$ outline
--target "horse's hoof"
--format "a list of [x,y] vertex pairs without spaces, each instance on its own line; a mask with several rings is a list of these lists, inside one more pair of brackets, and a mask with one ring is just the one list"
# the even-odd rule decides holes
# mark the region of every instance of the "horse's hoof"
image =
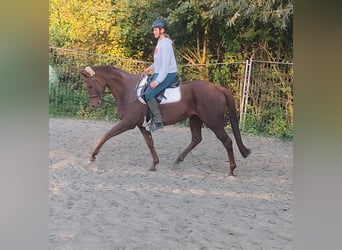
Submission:
[[94,156],[90,157],[89,156],[88,163],[91,163],[95,161],[96,157],[92,157]]
[[149,171],[156,171],[156,168],[154,167],[150,167]]
[[228,178],[236,178],[238,176],[233,173],[229,173],[228,176]]

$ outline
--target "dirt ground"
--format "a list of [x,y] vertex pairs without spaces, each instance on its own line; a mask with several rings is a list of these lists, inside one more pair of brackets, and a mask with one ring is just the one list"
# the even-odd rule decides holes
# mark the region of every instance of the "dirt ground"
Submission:
[[153,136],[160,163],[156,172],[148,171],[152,159],[143,138],[138,129],[128,131],[109,140],[102,148],[95,162],[89,164],[87,160],[90,152],[102,134],[112,127],[112,123],[104,121],[87,121],[50,118],[49,123],[49,211],[50,215],[49,228],[49,249],[74,250],[149,249],[292,249],[293,237],[293,146],[291,142],[283,142],[273,139],[247,135],[243,135],[243,142],[253,151],[248,158],[242,158],[233,139],[237,167],[235,171],[236,177],[228,177],[228,163],[225,149],[210,130],[203,128],[203,141],[187,156],[178,169],[172,169],[172,165],[177,156],[189,143],[191,134],[188,128],[176,126],[169,126],[155,132]]

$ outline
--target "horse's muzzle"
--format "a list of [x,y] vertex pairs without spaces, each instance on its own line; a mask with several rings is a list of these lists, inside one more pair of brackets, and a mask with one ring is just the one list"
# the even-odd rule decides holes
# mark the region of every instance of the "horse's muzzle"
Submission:
[[97,99],[93,101],[92,102],[91,100],[89,105],[92,109],[96,109],[100,107],[102,103],[101,99]]

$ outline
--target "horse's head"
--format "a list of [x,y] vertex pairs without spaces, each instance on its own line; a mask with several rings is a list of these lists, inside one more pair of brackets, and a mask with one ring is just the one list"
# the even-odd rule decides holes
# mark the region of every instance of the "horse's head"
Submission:
[[98,108],[102,104],[102,100],[105,87],[105,82],[103,78],[100,78],[96,76],[95,72],[91,67],[87,66],[84,70],[81,71],[81,75],[82,75],[84,79],[86,84],[86,88],[88,95],[90,107],[94,108]]

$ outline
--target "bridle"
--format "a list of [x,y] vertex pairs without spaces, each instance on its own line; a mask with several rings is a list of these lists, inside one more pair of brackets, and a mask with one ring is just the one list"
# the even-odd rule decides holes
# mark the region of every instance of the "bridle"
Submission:
[[99,85],[99,81],[96,79],[95,75],[96,74],[90,76],[92,86],[95,90],[95,94],[89,95],[88,93],[88,97],[89,99],[94,98],[98,98],[100,99],[100,103],[106,103],[115,104],[118,102],[114,101],[108,101],[104,99],[105,94],[110,92],[103,92],[103,93],[101,96],[99,89],[98,91],[97,85]]
[[[91,95],[88,94],[88,98],[90,99],[91,98],[100,98],[101,102],[103,99],[103,94],[102,96],[100,95],[95,83],[94,82],[98,83],[98,81],[95,76],[95,71],[89,66],[88,65],[85,69],[85,71],[89,74],[89,78],[91,79],[92,88],[96,89],[95,90],[95,94]],[[87,91],[89,93],[88,89]],[[88,88],[88,86],[86,87]]]
[[[90,77],[91,80],[92,86],[95,90],[95,94],[89,95],[88,93],[88,98],[97,98],[97,97],[101,99],[102,100],[104,95],[101,96],[100,93],[97,88],[97,84],[100,84],[99,83],[97,79],[96,79],[95,75],[91,76]],[[95,82],[97,83],[96,85]]]

